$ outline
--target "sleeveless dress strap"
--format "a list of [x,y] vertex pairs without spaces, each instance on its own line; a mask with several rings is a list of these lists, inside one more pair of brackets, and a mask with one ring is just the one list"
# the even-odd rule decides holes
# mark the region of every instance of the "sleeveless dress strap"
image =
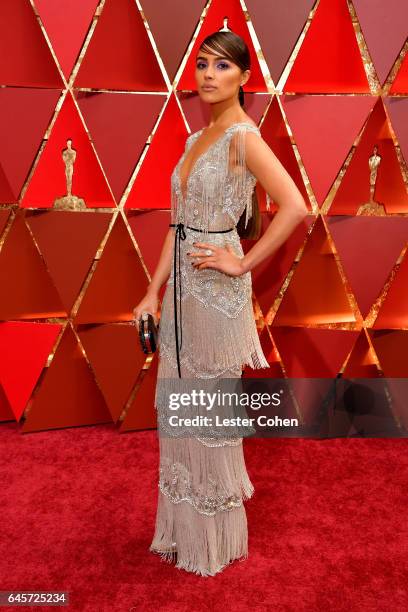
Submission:
[[[231,182],[232,186],[232,197],[238,201],[241,196],[245,197],[246,203],[245,228],[247,227],[248,221],[252,214],[252,194],[246,194],[247,171],[245,149],[245,136],[246,132],[251,132],[261,136],[259,128],[248,122],[241,122],[233,125],[226,129],[226,133],[231,133],[234,140],[232,148],[231,145],[232,137],[229,141],[228,158],[232,155],[233,167]],[[230,158],[227,163],[230,164]]]

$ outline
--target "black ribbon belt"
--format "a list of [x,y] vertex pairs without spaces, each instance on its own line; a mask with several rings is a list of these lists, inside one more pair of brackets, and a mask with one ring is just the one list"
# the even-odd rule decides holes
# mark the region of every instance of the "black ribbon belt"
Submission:
[[[179,379],[181,378],[180,359],[180,352],[182,345],[182,316],[181,299],[182,295],[181,282],[180,257],[180,251],[181,241],[186,239],[185,227],[186,228],[199,232],[203,232],[205,231],[180,223],[176,224],[169,224],[170,227],[176,227],[173,264],[174,301],[174,312],[175,332],[177,363]],[[177,307],[177,291],[176,282],[177,256],[178,258],[178,266],[179,289],[180,297],[179,295],[180,323],[180,347],[178,342]],[[209,230],[208,233],[224,233],[232,231],[235,227],[224,230]]]

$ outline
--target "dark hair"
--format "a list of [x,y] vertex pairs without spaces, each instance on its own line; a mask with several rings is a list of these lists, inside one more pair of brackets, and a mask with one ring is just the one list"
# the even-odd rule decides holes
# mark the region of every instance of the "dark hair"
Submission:
[[[210,53],[214,52],[223,55],[228,58],[243,71],[249,70],[251,65],[249,49],[243,38],[231,31],[216,31],[205,38],[200,45],[199,49]],[[246,210],[243,211],[237,224],[237,229],[239,236],[243,238],[254,239],[258,238],[261,230],[261,220],[255,187],[252,196],[252,214],[245,229],[245,218]],[[242,107],[244,107],[244,92],[242,86],[239,87],[238,99]]]

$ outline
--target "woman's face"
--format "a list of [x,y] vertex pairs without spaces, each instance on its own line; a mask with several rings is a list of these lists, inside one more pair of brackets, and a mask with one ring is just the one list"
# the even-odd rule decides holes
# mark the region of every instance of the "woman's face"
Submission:
[[222,54],[208,53],[200,49],[197,54],[196,63],[195,75],[198,91],[201,98],[204,102],[211,103],[222,101],[229,98],[237,97],[240,85],[244,85],[247,81],[250,74],[250,70],[243,71],[234,63]]

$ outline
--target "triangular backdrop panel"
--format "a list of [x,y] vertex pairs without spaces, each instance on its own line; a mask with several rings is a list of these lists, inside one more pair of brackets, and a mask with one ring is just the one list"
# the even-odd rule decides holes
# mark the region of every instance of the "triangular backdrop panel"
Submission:
[[377,169],[375,184],[374,201],[382,205],[387,213],[408,213],[408,192],[405,184],[401,166],[399,162],[386,112],[381,98],[379,98],[365,126],[361,137],[355,150],[330,207],[330,214],[346,214],[357,213],[359,206],[370,202],[370,159],[375,155],[380,157]]
[[24,87],[63,88],[63,83],[59,71],[33,9],[29,0],[1,0],[0,5],[0,85]]
[[0,209],[0,238],[8,222],[11,215],[11,210],[7,209]]
[[117,321],[131,321],[133,308],[137,305],[146,293],[147,285],[147,278],[141,262],[126,226],[121,215],[119,213],[110,232],[102,254],[87,287],[74,320],[75,324],[86,323],[105,323]]
[[48,357],[62,327],[60,324],[20,322],[9,321],[0,324],[0,382],[14,413],[15,419],[19,420],[32,393],[35,385],[43,369],[46,365]]
[[282,99],[283,108],[308,175],[317,201],[322,204],[328,193],[333,182],[344,162],[351,148],[375,102],[376,98],[369,96],[294,96],[284,95]]
[[408,218],[390,218],[370,216],[344,217],[337,216],[326,218],[335,243],[343,267],[359,306],[362,316],[366,317],[371,306],[380,293],[408,238]]
[[4,320],[19,319],[44,319],[52,317],[65,317],[67,313],[42,257],[35,244],[23,216],[22,210],[15,217],[6,237],[0,253],[0,284],[2,292],[2,298],[0,302],[0,319]]
[[97,88],[133,91],[167,91],[167,87],[137,4],[134,0],[106,0],[74,82],[75,87]]
[[147,371],[143,371],[143,377],[133,400],[128,409],[126,416],[120,429],[121,432],[136,430],[152,429],[157,427],[157,412],[154,403],[158,366],[158,356],[154,355]]
[[401,94],[408,95],[408,53],[406,53],[401,63],[396,76],[393,82],[389,92],[391,94]]
[[154,134],[125,204],[125,208],[137,208],[141,209],[158,208],[170,208],[171,202],[171,175],[178,160],[184,151],[185,143],[188,133],[175,96],[171,95],[165,108],[160,122]]
[[309,93],[370,93],[369,86],[357,40],[346,0],[320,0],[315,13],[284,87],[284,92]]
[[110,413],[100,390],[95,381],[92,371],[83,354],[82,350],[69,323],[65,329],[51,363],[47,370],[41,385],[26,415],[26,419],[21,431],[30,432],[51,429],[112,422]]
[[79,211],[27,211],[25,218],[39,248],[49,273],[67,312],[70,312],[78,296],[96,255],[99,247],[107,231],[112,217],[112,213],[89,214]]
[[276,315],[273,321],[273,325],[301,325],[355,322],[355,316],[348,299],[345,287],[321,217],[319,216],[308,239],[300,260],[286,290]]
[[364,330],[362,330],[350,354],[343,372],[343,378],[375,378],[379,377],[379,370],[377,366],[377,359],[371,346]]
[[9,402],[4,390],[0,381],[0,422],[16,421],[15,416]]
[[143,150],[156,122],[165,101],[164,95],[116,93],[101,93],[77,92],[78,103],[95,147],[97,153],[117,202],[119,202],[135,168]]
[[373,327],[378,329],[391,328],[408,328],[408,258],[406,252],[403,260],[399,267],[394,279],[387,292],[386,297],[379,311]]
[[[171,220],[169,211],[163,211],[152,210],[148,211],[129,211],[127,217],[128,222],[139,249],[141,250],[143,262],[149,273],[152,277],[160,258],[160,251],[157,247],[157,244],[163,244],[165,238],[169,230],[169,224]],[[167,285],[164,283],[161,288],[159,294],[160,299],[162,299]]]
[[[266,317],[278,293],[286,278],[288,273],[292,266],[297,253],[304,242],[308,231],[313,222],[313,216],[307,216],[302,223],[298,225],[286,242],[272,255],[264,260],[251,271],[253,288],[258,301],[264,316]],[[274,217],[274,213],[262,213],[262,234],[266,231]],[[244,253],[248,252],[253,247],[253,241],[243,239],[242,242]]]
[[274,327],[272,331],[274,340],[281,357],[288,378],[333,378],[339,372],[358,335],[356,331],[329,329],[297,328],[285,327]]
[[[386,377],[393,378],[407,378],[406,357],[408,350],[408,330],[369,330],[371,341],[379,360],[380,366]],[[406,413],[406,402],[405,404],[405,415]]]
[[385,81],[395,60],[402,48],[407,36],[408,13],[406,0],[389,0],[385,3],[381,0],[353,0],[353,4],[369,51],[376,70],[377,75],[381,84]]
[[408,97],[390,97],[384,99],[386,109],[391,121],[393,129],[395,134],[407,167],[408,167],[408,123],[407,119],[408,115]]
[[52,208],[56,201],[67,196],[68,192],[66,168],[62,153],[69,148],[68,139],[72,140],[71,147],[75,152],[75,157],[72,163],[72,195],[83,200],[86,207],[94,208],[105,207],[114,207],[115,203],[101,167],[79,114],[71,94],[68,92],[65,98],[61,109],[29,182],[28,187],[21,201],[21,207]]
[[35,5],[65,77],[68,80],[81,49],[85,41],[85,38],[91,25],[99,0],[65,0],[63,6],[63,10],[61,10],[61,6],[53,0],[35,0]]
[[315,0],[291,0],[289,7],[287,0],[274,0],[274,2],[265,2],[265,0],[246,0],[246,5],[264,56],[268,66],[273,82],[277,84],[298,39],[306,24],[309,14],[315,3]]
[[18,200],[21,191],[43,139],[54,112],[61,91],[47,89],[2,87],[0,91],[0,132],[2,136],[2,149],[0,161],[0,203],[10,203]]
[[[264,118],[261,129],[261,134],[266,143],[267,143],[283,165],[295,183],[303,197],[310,210],[310,204],[308,196],[302,176],[287,129],[277,98],[275,97],[272,101]],[[269,196],[263,191],[262,206],[263,210],[268,203],[270,205]]]
[[[141,0],[142,9],[151,30],[161,58],[165,66],[170,81],[174,80],[177,70],[186,51],[194,31],[198,23],[203,10],[207,2],[206,0],[196,0],[192,3],[191,0],[158,0]],[[169,35],[169,24],[177,24],[177,35]]]
[[135,326],[131,324],[109,324],[105,325],[95,325],[83,326],[77,331],[93,370],[97,382],[103,394],[113,419],[116,422],[120,416],[133,387],[145,362],[145,356],[141,349],[138,332]]

